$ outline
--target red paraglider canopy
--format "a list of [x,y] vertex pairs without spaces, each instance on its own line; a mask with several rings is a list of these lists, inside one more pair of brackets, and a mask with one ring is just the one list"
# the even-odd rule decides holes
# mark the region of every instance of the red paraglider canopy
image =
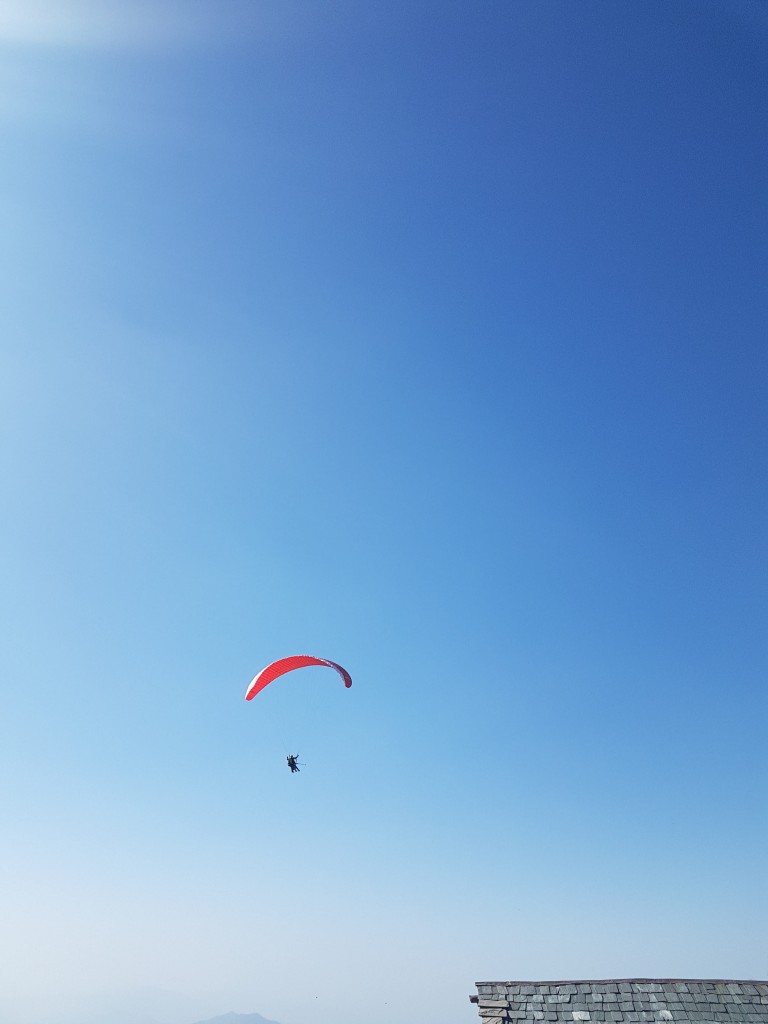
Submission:
[[286,673],[302,667],[315,666],[325,666],[335,669],[341,676],[347,689],[352,686],[352,680],[349,674],[343,667],[332,661],[305,655],[295,655],[278,660],[265,667],[250,683],[245,694],[245,699],[250,700],[271,682],[280,676]]

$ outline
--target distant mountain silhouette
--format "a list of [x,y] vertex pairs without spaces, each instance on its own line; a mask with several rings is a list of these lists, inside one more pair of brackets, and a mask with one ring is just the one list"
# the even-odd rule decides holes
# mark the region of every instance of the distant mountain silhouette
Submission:
[[232,1012],[202,1021],[196,1022],[196,1024],[277,1024],[279,1023],[265,1018],[257,1013],[249,1014],[240,1014]]
[[63,996],[53,1008],[46,1003],[23,1012],[14,1006],[12,1013],[8,1013],[0,995],[0,1023],[25,1024],[189,1024],[193,1019],[199,1024],[278,1024],[257,1013],[240,1014],[233,1012],[202,1020],[199,1015],[214,1012],[223,1002],[220,996],[195,997],[156,989],[137,989],[124,992],[93,993],[78,997]]

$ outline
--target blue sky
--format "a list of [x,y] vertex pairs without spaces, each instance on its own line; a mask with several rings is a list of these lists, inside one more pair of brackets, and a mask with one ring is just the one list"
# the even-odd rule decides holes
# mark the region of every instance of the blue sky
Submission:
[[[77,1000],[161,990],[188,1000],[152,1014],[167,1024],[235,1008],[298,1024],[391,1024],[476,1019],[467,999],[477,979],[661,975],[766,977],[766,752],[766,348],[768,248],[767,12],[763,3],[487,2],[16,2],[0,13],[0,397],[3,561],[0,870],[7,880],[0,953],[0,1023],[58,1022]],[[246,683],[270,659],[304,651],[343,662],[355,679],[350,691],[324,670],[304,670],[245,704]],[[298,749],[307,768],[292,778],[283,758]]]

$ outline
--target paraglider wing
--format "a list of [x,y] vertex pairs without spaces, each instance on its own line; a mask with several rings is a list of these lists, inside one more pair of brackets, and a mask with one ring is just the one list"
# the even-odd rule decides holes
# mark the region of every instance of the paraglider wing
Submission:
[[250,700],[271,682],[282,675],[299,668],[311,666],[325,666],[335,669],[341,676],[347,689],[352,686],[352,680],[349,674],[343,667],[332,661],[305,655],[297,655],[278,660],[265,667],[250,683],[245,694],[245,699]]

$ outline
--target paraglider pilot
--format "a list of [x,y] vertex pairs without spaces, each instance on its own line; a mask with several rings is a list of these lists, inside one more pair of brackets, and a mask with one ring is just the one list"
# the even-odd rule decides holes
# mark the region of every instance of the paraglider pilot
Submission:
[[298,754],[296,755],[291,754],[287,756],[287,762],[290,769],[292,773],[299,772],[300,769],[297,763]]

